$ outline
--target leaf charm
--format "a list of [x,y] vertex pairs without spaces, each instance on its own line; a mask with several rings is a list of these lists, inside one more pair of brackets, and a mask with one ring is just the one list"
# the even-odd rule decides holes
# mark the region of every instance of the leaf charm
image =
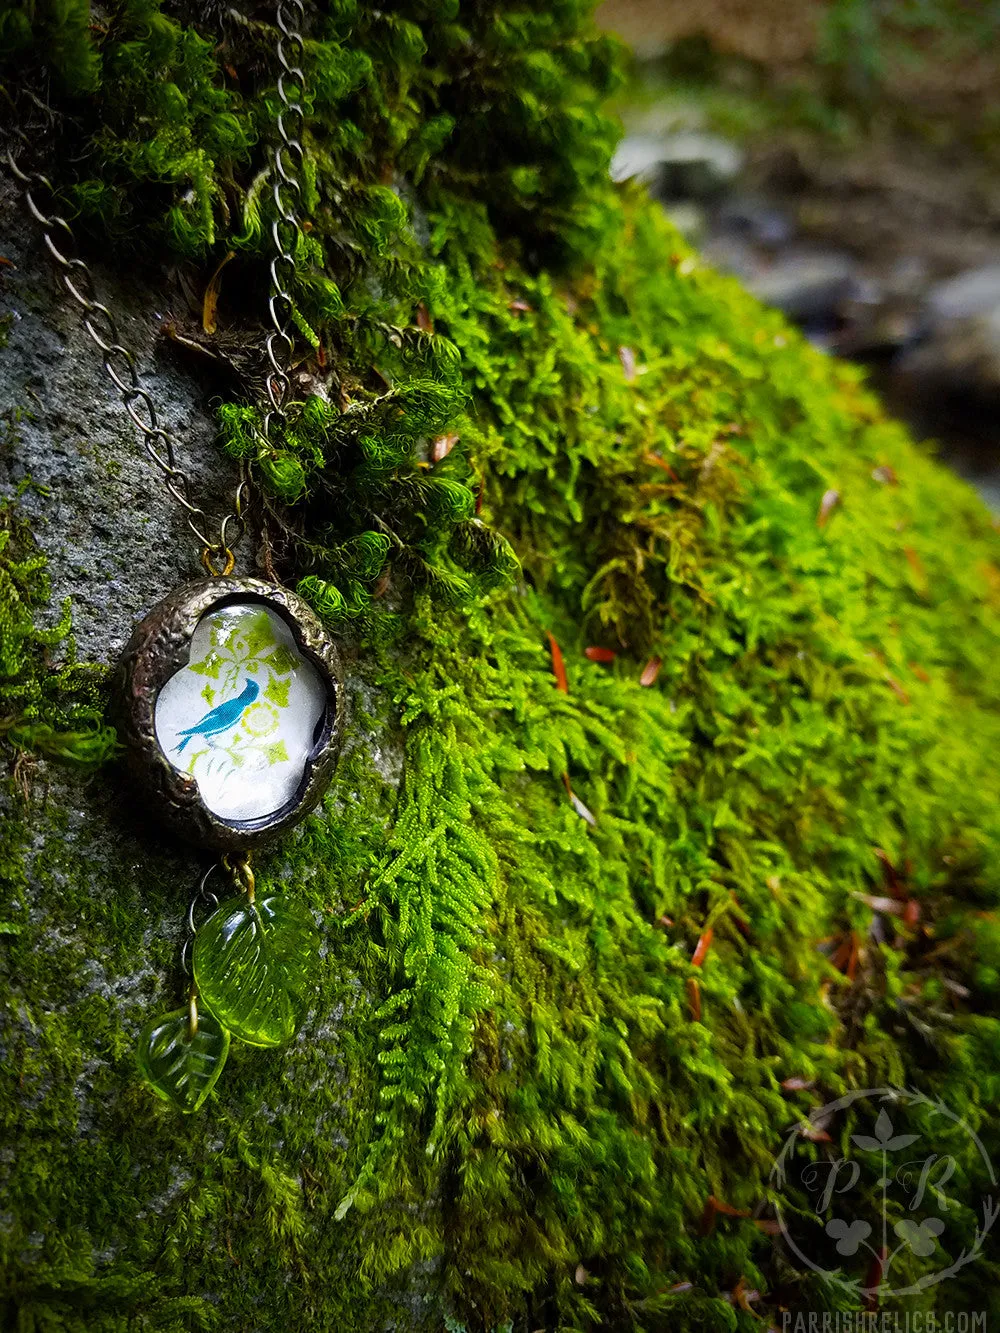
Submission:
[[235,1037],[255,1046],[276,1046],[291,1039],[300,1023],[309,974],[318,950],[319,936],[309,912],[295,901],[278,894],[251,903],[244,897],[227,900],[208,918],[196,936],[193,951],[193,971],[202,1002]]
[[137,1053],[140,1070],[157,1095],[187,1114],[198,1111],[219,1078],[227,1058],[230,1042],[229,1032],[209,1013],[199,1013],[197,1031],[193,1038],[189,1036],[190,1010],[186,1007],[153,1019],[142,1031]]

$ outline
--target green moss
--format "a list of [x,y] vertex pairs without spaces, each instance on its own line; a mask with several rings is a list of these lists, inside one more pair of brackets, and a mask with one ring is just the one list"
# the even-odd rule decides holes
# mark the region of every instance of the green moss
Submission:
[[[115,732],[103,722],[104,702],[102,688],[106,673],[99,665],[78,663],[70,629],[70,605],[67,597],[58,620],[47,627],[43,626],[51,595],[45,561],[14,501],[4,500],[0,502],[0,744],[24,752],[32,751],[63,762],[85,766],[99,764],[115,752]],[[11,423],[6,447],[16,448],[16,423]],[[61,651],[61,661],[54,660],[53,650]]]
[[[308,149],[316,174],[300,306],[307,371],[321,387],[283,438],[261,447],[245,404],[221,409],[222,444],[257,468],[285,577],[299,580],[377,685],[376,717],[355,711],[351,742],[325,813],[260,869],[265,882],[286,879],[325,923],[327,946],[310,1027],[285,1053],[235,1052],[222,1084],[198,1118],[173,1117],[137,1084],[130,1047],[145,1011],[174,1004],[175,871],[158,855],[147,886],[81,899],[89,841],[48,839],[29,880],[49,895],[13,938],[9,1004],[27,1019],[2,1105],[12,1162],[3,1245],[6,1311],[39,1327],[378,1327],[390,1319],[440,1328],[443,1308],[466,1328],[749,1328],[758,1322],[732,1304],[738,1279],[765,1293],[756,1308],[829,1308],[834,1297],[786,1262],[750,1216],[703,1220],[710,1195],[743,1213],[770,1206],[769,1169],[787,1126],[832,1096],[887,1080],[935,1092],[996,1150],[997,969],[1000,539],[978,501],[887,421],[854,370],[832,363],[687,251],[652,207],[605,184],[610,137],[596,108],[613,63],[574,3],[537,12],[413,3],[387,13],[336,6],[314,16]],[[103,67],[148,59],[162,75],[73,106],[103,202],[93,225],[171,232],[170,209],[187,209],[178,248],[235,245],[261,291],[272,32],[243,24],[210,46],[207,34],[132,7],[92,34]],[[152,183],[148,158],[109,151],[104,125],[126,140],[139,100],[184,150]],[[996,1263],[986,1258],[920,1301],[937,1310],[995,1307]],[[29,893],[22,854],[40,809],[29,804],[3,861],[17,898]],[[141,938],[144,972],[121,998],[86,983],[90,965],[128,976]],[[972,1163],[958,1154],[956,1206],[968,1238],[977,1186]],[[874,911],[888,875],[920,910],[918,922]],[[399,789],[366,755],[364,736],[405,757]],[[210,120],[238,113],[242,138],[220,156]],[[175,166],[191,152],[212,160],[201,183]],[[556,688],[549,634],[561,645],[569,691]],[[73,913],[81,943],[51,932]],[[607,666],[584,657],[595,644],[617,653]],[[855,963],[838,962],[840,941],[854,939]],[[711,925],[708,957],[691,961]]]

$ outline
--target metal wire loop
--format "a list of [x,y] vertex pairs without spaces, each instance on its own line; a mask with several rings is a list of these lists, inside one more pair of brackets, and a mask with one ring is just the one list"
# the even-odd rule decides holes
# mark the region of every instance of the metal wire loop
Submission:
[[[274,235],[274,226],[276,221],[282,223],[291,230],[288,235],[281,235],[281,239],[275,241],[276,248],[281,254],[293,253],[298,238],[299,228],[297,210],[301,197],[301,188],[298,183],[285,179],[276,179],[273,190],[273,198],[278,217],[272,223],[272,239]],[[274,156],[277,163],[280,159],[280,148]]]
[[[305,84],[305,74],[299,65],[291,65],[283,58],[281,50],[282,44],[279,40],[278,48],[279,56],[282,60],[283,70],[279,75],[277,84],[279,95],[285,104],[286,110],[304,119],[304,109],[302,103],[302,95]],[[294,80],[294,91],[289,91],[286,85]],[[279,117],[284,113],[279,113]]]
[[[138,374],[134,359],[128,349],[120,344],[114,344],[103,357],[104,370],[121,395],[124,403],[139,386]],[[115,363],[116,359],[124,368],[124,375]]]
[[[272,281],[281,286],[274,277],[277,266],[283,263],[289,266],[290,272],[294,273],[295,268],[293,252],[298,238],[298,230],[294,215],[282,201],[278,205],[281,216],[273,221],[271,231],[277,253],[270,262]],[[288,240],[282,236],[282,226],[292,229],[292,235]],[[290,216],[286,216],[286,212],[290,212]]]
[[[98,302],[92,302],[84,320],[84,325],[91,338],[103,353],[107,353],[113,345],[117,342],[118,336],[117,328],[113,317],[107,307]],[[105,325],[103,331],[95,326],[101,319]]]
[[287,359],[293,347],[293,342],[289,334],[283,332],[272,335],[268,340],[267,351],[270,362],[277,376],[287,380],[288,376],[283,361]]
[[286,416],[285,405],[286,400],[289,396],[287,381],[283,381],[277,377],[272,377],[268,384],[268,393],[271,409],[264,418],[263,434],[266,441],[271,441],[276,419],[282,419]]
[[[78,258],[72,258],[61,275],[64,287],[83,309],[88,316],[98,307],[92,277],[83,261]],[[116,330],[109,341],[117,341]],[[111,320],[110,312],[107,319]]]
[[[183,474],[178,472],[166,448],[161,452],[154,441],[162,442],[166,434],[159,428],[150,431],[144,441],[144,446],[150,458],[164,473],[167,477],[168,490],[172,484],[177,485],[178,477],[183,478]],[[130,410],[133,421],[138,425],[140,430],[147,429],[139,422],[137,414],[133,415]]]
[[[293,143],[298,141],[297,136],[304,126],[305,116],[304,108],[299,104],[295,103],[288,106],[282,111],[278,113],[277,124],[283,142],[285,151]],[[295,118],[298,123],[297,130],[290,129],[286,122],[289,117]]]
[[[158,429],[158,422],[154,404],[146,390],[140,387],[123,395],[123,404],[129,417],[145,437],[144,444],[151,458],[166,472],[173,469],[174,465],[169,459],[161,458],[154,446],[150,446],[149,435]],[[136,408],[136,404],[142,404],[147,414],[145,420]]]
[[[284,321],[291,314],[293,306],[290,294],[283,286],[277,272],[277,261],[272,264],[272,276],[274,280],[274,291],[269,300],[269,308],[274,321]],[[270,340],[281,340],[290,337],[285,328],[281,328],[268,336]]]
[[302,41],[300,34],[291,24],[296,21],[291,16],[289,11],[294,11],[298,22],[304,22],[305,14],[304,5],[301,0],[286,0],[278,5],[276,20],[277,25],[284,36],[294,40]]
[[[44,242],[49,251],[51,256],[59,266],[65,269],[70,266],[70,258],[63,254],[58,248],[52,238],[50,231],[46,231],[44,238]],[[50,226],[54,220],[48,220]]]
[[205,515],[202,510],[190,497],[189,480],[184,473],[176,469],[172,469],[167,483],[167,487],[173,497],[187,512],[191,520]]
[[219,868],[219,863],[212,863],[200,878],[196,889],[190,901],[187,916],[187,927],[190,933],[194,934],[196,930],[195,915],[199,908],[203,909],[214,910],[219,904],[218,896],[208,888],[208,882],[213,872]]
[[239,858],[227,855],[223,857],[222,864],[229,874],[235,887],[242,889],[245,893],[250,904],[254,904],[256,883],[254,873],[251,867],[249,853]]
[[[34,181],[44,182],[45,178],[36,174],[34,177],[26,173],[21,169],[17,160],[14,156],[12,149],[8,148],[5,153],[7,164],[10,170],[18,182],[25,185],[30,185]],[[22,134],[19,136],[26,140],[27,136]]]
[[289,58],[284,51],[286,42],[295,48],[298,54],[290,59],[299,59],[304,49],[304,42],[298,31],[283,26],[283,20],[279,13],[277,23],[282,35],[277,44],[277,50],[279,58],[286,69],[289,68]]
[[[231,549],[224,546],[215,547],[205,546],[201,554],[201,560],[202,564],[211,577],[225,577],[232,573],[235,563],[235,558]],[[217,558],[220,563],[218,568],[216,564]]]
[[[241,518],[236,518],[232,515],[227,515],[224,521],[221,538],[222,542],[227,544],[226,549],[228,550],[231,544],[237,542],[242,535],[245,528],[245,521]],[[232,534],[228,531],[231,524],[233,529]]]
[[201,877],[189,903],[186,919],[186,933],[181,952],[181,966],[186,975],[192,976],[191,952],[198,927],[196,917],[200,912],[209,913],[215,910],[219,905],[219,897],[208,888],[208,882],[213,872],[219,868],[219,863],[212,863]]
[[303,145],[298,138],[288,137],[280,147],[282,154],[288,154],[294,156],[300,168],[303,163],[305,158],[305,150]]

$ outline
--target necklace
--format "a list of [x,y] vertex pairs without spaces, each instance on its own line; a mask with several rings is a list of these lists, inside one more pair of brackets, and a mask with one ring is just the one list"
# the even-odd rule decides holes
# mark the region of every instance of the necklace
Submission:
[[[339,657],[316,615],[300,597],[276,583],[234,576],[234,549],[246,532],[246,479],[237,485],[231,509],[214,526],[193,497],[171,436],[162,424],[111,312],[97,297],[90,268],[76,253],[72,227],[58,212],[37,203],[42,191],[54,200],[55,190],[46,176],[23,170],[10,152],[7,157],[68,294],[82,308],[84,327],[102,355],[103,368],[199,544],[207,578],[178,588],[152,609],[134,630],[116,670],[117,719],[131,773],[153,810],[177,835],[222,855],[201,877],[189,907],[181,962],[190,979],[185,1005],[148,1022],[139,1039],[138,1064],[151,1089],[183,1112],[201,1107],[221,1074],[233,1037],[256,1046],[277,1046],[293,1037],[304,1013],[310,966],[320,941],[312,918],[300,904],[282,894],[258,895],[249,853],[297,823],[318,803],[332,776],[340,741],[341,693]],[[267,399],[259,431],[266,444],[291,414],[292,297],[302,189],[304,98],[303,0],[278,0],[277,142],[272,155],[273,247],[270,269]],[[210,885],[214,874],[228,882],[231,893],[223,901]]]

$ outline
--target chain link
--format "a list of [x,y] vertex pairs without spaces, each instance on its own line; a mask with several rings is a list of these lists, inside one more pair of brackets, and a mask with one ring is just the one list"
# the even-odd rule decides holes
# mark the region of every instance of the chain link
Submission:
[[301,62],[306,48],[300,29],[305,20],[304,0],[279,0],[275,20],[280,33],[276,49],[281,69],[276,86],[282,106],[276,120],[279,140],[274,149],[272,165],[272,195],[276,215],[270,227],[274,251],[270,264],[271,290],[268,302],[272,327],[265,344],[270,369],[267,382],[269,406],[260,431],[268,443],[277,422],[287,419],[290,404],[292,359],[294,350],[294,303],[290,289],[296,269],[295,253],[302,235],[300,212],[303,189],[300,173],[306,156],[300,137],[305,118],[305,77]]
[[198,925],[198,917],[210,915],[219,905],[219,897],[208,888],[208,882],[213,872],[220,868],[220,863],[216,862],[209,866],[200,879],[188,907],[185,937],[181,953],[181,966],[188,977],[193,979],[193,970],[191,958],[191,952]]
[[[42,230],[45,246],[57,266],[65,290],[83,311],[85,329],[101,353],[104,371],[118,392],[126,412],[142,436],[147,455],[164,476],[167,490],[184,511],[189,528],[203,547],[203,559],[208,569],[228,572],[232,567],[232,551],[246,531],[245,510],[248,486],[245,477],[237,485],[232,510],[218,520],[218,536],[209,536],[210,518],[192,498],[188,475],[177,465],[173,435],[160,423],[151,394],[141,384],[134,355],[121,341],[116,321],[109,308],[98,300],[90,267],[76,255],[76,240],[70,223],[54,210],[55,189],[44,174],[22,170],[9,148],[5,156],[13,176],[23,185],[27,207]],[[301,172],[306,154],[300,138],[305,118],[305,77],[301,63],[306,48],[300,29],[305,19],[304,0],[279,0],[275,20],[280,33],[276,48],[281,69],[276,87],[282,106],[276,121],[280,142],[274,147],[272,165],[275,217],[270,230],[275,252],[270,262],[269,312],[272,328],[266,340],[268,407],[259,432],[269,446],[277,422],[286,420],[291,402],[291,372],[294,347],[294,304],[291,292],[296,268],[295,254],[302,235],[300,212],[303,191]],[[48,213],[39,205],[39,192],[46,192],[51,201]],[[15,131],[28,144],[28,135]]]

